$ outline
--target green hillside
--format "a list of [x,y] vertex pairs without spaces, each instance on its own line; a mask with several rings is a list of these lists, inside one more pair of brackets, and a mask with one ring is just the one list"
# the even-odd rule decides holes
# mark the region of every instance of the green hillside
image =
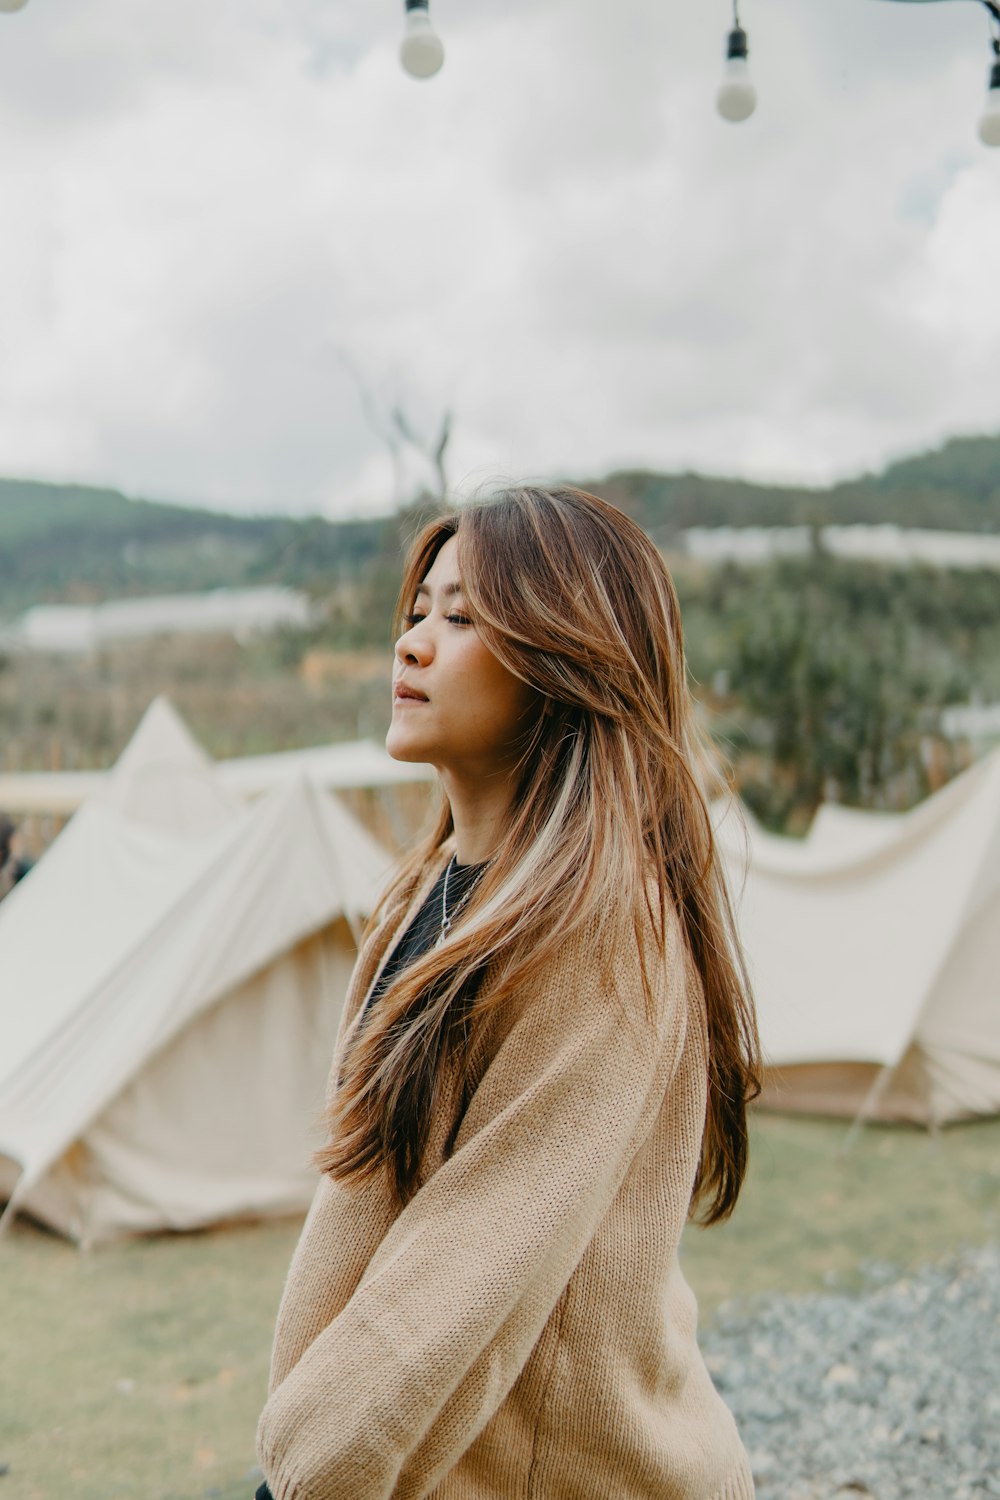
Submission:
[[[400,532],[398,519],[330,522],[319,517],[237,516],[129,498],[114,490],[0,479],[0,615],[10,615],[32,603],[48,601],[92,602],[125,595],[279,582],[318,589],[380,571],[395,574]],[[961,530],[1000,532],[1000,436],[953,439],[940,450],[896,462],[883,472],[825,488],[767,486],[713,476],[627,471],[580,481],[621,506],[665,545],[688,526],[807,524],[830,522],[883,522]]]
[[337,580],[354,575],[377,550],[386,523],[380,521],[331,524],[319,518],[243,517],[134,499],[111,490],[0,479],[0,613],[9,614],[34,602],[96,602],[109,597],[279,582],[308,586],[318,579]]
[[690,474],[667,475],[646,471],[620,471],[601,479],[585,479],[582,487],[595,491],[628,513],[661,544],[668,544],[681,530],[696,526],[785,525],[820,521],[827,492],[802,488],[767,487],[743,481]]
[[830,520],[844,521],[878,519],[905,525],[947,529],[992,532],[1000,531],[1000,437],[980,436],[953,439],[938,450],[896,462],[879,475],[840,485],[830,492],[835,511]]
[[628,512],[662,542],[689,526],[893,523],[903,526],[965,531],[1000,532],[1000,435],[952,439],[938,450],[898,461],[879,474],[864,476],[826,488],[763,486],[736,480],[692,474],[666,475],[643,471],[626,471],[586,483]]

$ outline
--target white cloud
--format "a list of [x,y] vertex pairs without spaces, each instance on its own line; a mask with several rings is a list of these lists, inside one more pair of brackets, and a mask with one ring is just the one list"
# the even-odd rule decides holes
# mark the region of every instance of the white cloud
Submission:
[[729,5],[582,0],[434,1],[449,56],[440,77],[420,85],[402,76],[395,58],[403,6],[361,7],[324,0],[179,0],[136,13],[133,0],[34,0],[22,14],[0,18],[0,202],[0,472],[114,483],[138,493],[232,506],[350,511],[387,505],[393,494],[388,451],[364,417],[353,366],[387,410],[398,400],[428,432],[454,409],[453,474],[595,473],[640,462],[797,479],[848,473],[957,430],[998,425],[1000,301],[996,288],[1000,159],[974,140],[988,50],[974,7],[889,5],[878,0],[742,0],[761,106],[746,127],[727,127],[712,112]]

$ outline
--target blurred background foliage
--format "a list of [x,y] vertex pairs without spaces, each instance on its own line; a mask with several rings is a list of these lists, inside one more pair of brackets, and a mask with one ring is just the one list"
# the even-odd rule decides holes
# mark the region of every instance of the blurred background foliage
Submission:
[[694,568],[680,563],[675,570],[686,626],[689,658],[696,693],[707,708],[710,729],[734,764],[741,793],[753,811],[772,828],[801,832],[824,795],[850,805],[900,810],[915,804],[968,762],[968,747],[948,741],[941,732],[941,709],[976,697],[1000,701],[1000,577],[994,572],[880,566],[816,554],[804,559],[781,559],[759,567]]

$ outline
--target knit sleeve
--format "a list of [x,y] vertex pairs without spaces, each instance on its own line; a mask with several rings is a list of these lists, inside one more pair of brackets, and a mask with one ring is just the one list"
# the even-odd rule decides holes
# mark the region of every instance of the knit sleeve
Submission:
[[[460,1458],[502,1403],[522,1368],[658,1114],[681,1054],[687,1022],[687,968],[675,927],[666,955],[646,959],[654,992],[651,1006],[643,990],[638,952],[616,954],[616,980],[610,982],[581,935],[538,981],[536,992],[509,1032],[474,1093],[451,1155],[411,1200],[386,1233],[349,1300],[272,1392],[261,1418],[259,1454],[276,1500],[385,1500],[426,1494]],[[692,1184],[676,1184],[677,1214],[683,1221]]]

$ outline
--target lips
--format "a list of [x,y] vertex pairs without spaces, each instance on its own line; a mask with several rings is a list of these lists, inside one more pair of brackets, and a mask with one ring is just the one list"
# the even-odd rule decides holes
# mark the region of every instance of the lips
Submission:
[[397,682],[394,686],[393,692],[394,700],[399,701],[404,701],[427,702],[428,700],[425,694],[422,693],[403,682]]

